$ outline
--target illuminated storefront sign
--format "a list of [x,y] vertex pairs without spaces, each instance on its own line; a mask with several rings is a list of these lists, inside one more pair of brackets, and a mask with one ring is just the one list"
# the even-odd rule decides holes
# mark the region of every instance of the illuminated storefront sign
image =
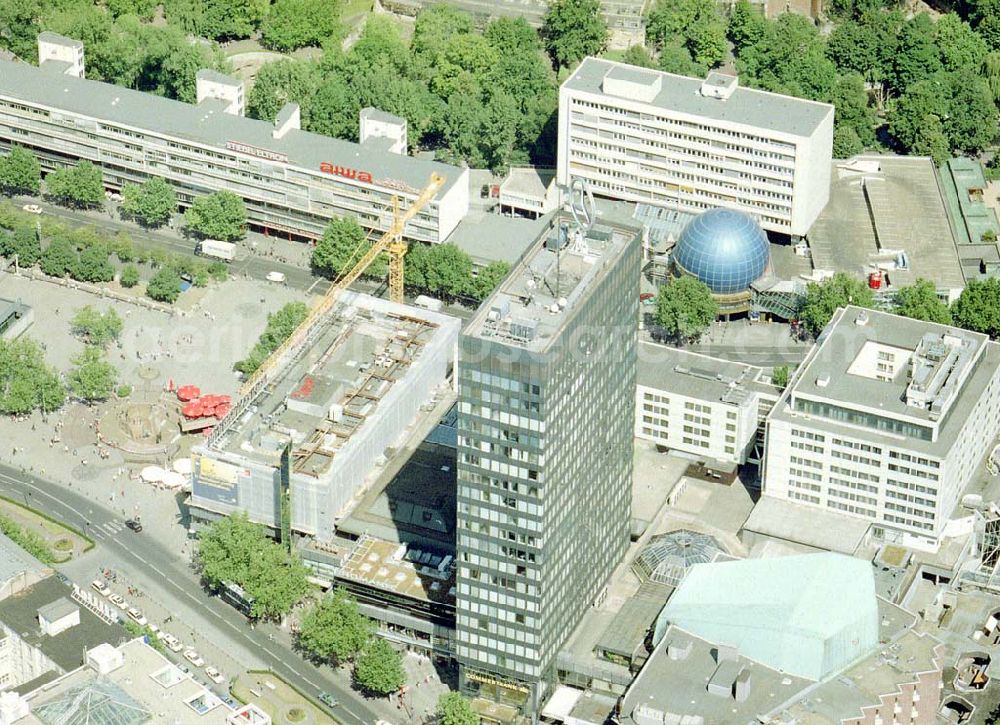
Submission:
[[226,141],[226,148],[235,152],[268,160],[287,163],[288,159],[287,155],[282,153],[276,152],[242,143],[233,141]]
[[365,183],[372,183],[373,179],[370,173],[343,166],[335,165],[328,162],[321,162],[319,168],[321,172],[339,176]]

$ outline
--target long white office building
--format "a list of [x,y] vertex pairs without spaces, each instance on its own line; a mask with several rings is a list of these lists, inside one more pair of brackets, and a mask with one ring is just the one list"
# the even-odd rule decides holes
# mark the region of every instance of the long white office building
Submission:
[[713,207],[732,207],[754,214],[766,230],[797,236],[805,235],[829,199],[834,109],[831,105],[740,87],[735,77],[713,72],[702,80],[589,57],[584,60],[560,88],[557,181],[565,187],[575,178],[584,179],[594,194],[615,199],[655,204],[691,214]]
[[763,495],[871,521],[871,538],[933,549],[1000,430],[1000,347],[981,334],[850,306],[838,311],[772,411],[767,422]]
[[403,209],[416,197],[435,171],[447,180],[442,190],[406,227],[407,238],[431,242],[443,242],[469,210],[469,170],[405,155],[405,121],[368,109],[362,112],[362,143],[353,143],[300,130],[299,106],[290,102],[280,111],[275,123],[243,117],[244,95],[242,83],[211,71],[200,71],[197,78],[197,104],[189,104],[84,78],[84,48],[79,42],[44,32],[39,38],[40,66],[0,59],[0,151],[18,143],[37,155],[45,171],[87,159],[103,168],[105,185],[111,189],[159,175],[176,187],[180,204],[186,207],[195,197],[225,189],[245,199],[250,224],[265,230],[317,239],[334,216],[355,216],[364,227],[385,231],[391,221],[395,196]]

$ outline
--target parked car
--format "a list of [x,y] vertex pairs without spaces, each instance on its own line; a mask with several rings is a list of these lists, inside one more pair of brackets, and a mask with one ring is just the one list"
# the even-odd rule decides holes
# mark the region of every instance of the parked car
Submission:
[[125,611],[129,608],[129,604],[126,601],[121,595],[116,594],[112,594],[108,596],[108,600],[117,607],[123,611]]
[[321,702],[331,708],[338,706],[339,702],[334,698],[332,694],[328,692],[321,692],[318,697]]
[[222,684],[225,680],[225,679],[221,672],[215,668],[211,666],[207,666],[205,669],[205,673],[208,678],[213,682],[217,684]]
[[171,634],[167,633],[163,633],[161,639],[170,651],[177,653],[183,648],[183,644],[175,637]]
[[137,533],[143,530],[142,524],[138,520],[129,518],[125,522],[126,527]]
[[154,624],[148,624],[148,629],[152,635],[158,639],[162,639],[162,633],[158,626]]
[[41,207],[35,204],[27,204],[22,207],[23,211],[33,214],[39,215],[43,213],[43,211]]
[[266,278],[268,281],[278,283],[284,283],[286,280],[286,276],[283,272],[272,271],[267,273]]
[[99,594],[107,598],[111,593],[111,588],[105,583],[99,580],[95,580],[91,583],[91,587]]
[[130,607],[127,611],[128,617],[141,626],[145,626],[148,621],[142,613],[141,611],[134,607]]
[[189,649],[184,652],[183,656],[196,667],[201,667],[206,663],[203,659],[194,649]]

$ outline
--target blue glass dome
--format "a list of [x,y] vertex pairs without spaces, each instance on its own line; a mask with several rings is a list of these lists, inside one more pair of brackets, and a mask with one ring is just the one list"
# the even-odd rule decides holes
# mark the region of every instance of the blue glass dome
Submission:
[[769,259],[769,247],[766,235],[757,222],[747,213],[731,209],[715,208],[704,212],[690,221],[685,227],[673,252],[673,260],[680,270],[698,278],[716,294],[730,294],[746,291],[752,283],[764,273]]

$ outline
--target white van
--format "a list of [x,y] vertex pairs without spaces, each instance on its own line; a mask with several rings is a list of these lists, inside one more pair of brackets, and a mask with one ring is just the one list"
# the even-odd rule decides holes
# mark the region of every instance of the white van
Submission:
[[284,284],[286,280],[286,275],[283,273],[275,271],[270,271],[272,272],[267,273],[266,277],[267,281]]

